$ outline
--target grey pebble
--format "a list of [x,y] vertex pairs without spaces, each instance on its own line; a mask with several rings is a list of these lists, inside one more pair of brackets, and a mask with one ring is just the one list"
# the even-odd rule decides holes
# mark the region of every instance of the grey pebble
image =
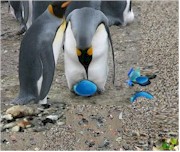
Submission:
[[110,141],[107,139],[105,139],[103,143],[98,146],[98,148],[102,148],[107,147],[110,145]]
[[13,132],[19,132],[20,131],[20,127],[19,126],[15,126],[10,130]]
[[13,127],[16,126],[16,122],[10,122],[12,123],[5,124],[2,128],[2,130],[8,129]]
[[123,145],[123,147],[125,150],[129,150],[129,146],[127,145]]
[[46,118],[56,121],[60,118],[59,117],[58,115],[50,115],[46,117]]
[[140,133],[138,131],[134,130],[132,132],[132,136],[140,136]]
[[57,125],[60,126],[64,125],[66,123],[64,122],[59,121],[58,123],[57,121]]
[[85,144],[89,146],[89,147],[93,147],[95,144],[95,142],[93,141],[87,141],[86,139]]
[[1,118],[3,122],[3,119],[8,120],[13,120],[13,118],[11,114],[5,114],[7,115],[3,115]]

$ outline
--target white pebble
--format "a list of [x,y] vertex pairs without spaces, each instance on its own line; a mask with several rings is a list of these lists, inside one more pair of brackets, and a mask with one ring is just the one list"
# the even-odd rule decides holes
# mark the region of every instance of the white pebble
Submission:
[[121,112],[119,115],[119,119],[122,120],[123,119],[122,116],[123,113]]

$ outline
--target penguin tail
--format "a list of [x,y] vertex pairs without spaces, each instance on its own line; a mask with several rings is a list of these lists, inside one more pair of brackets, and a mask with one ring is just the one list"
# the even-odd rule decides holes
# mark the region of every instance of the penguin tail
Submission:
[[10,102],[12,104],[19,105],[23,105],[27,104],[31,101],[37,99],[33,96],[28,96],[24,97],[18,97]]

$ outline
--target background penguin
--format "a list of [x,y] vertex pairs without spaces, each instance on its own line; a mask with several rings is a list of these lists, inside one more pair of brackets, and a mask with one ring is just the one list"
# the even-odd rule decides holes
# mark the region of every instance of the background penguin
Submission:
[[73,86],[78,82],[83,79],[87,79],[94,82],[97,86],[99,91],[104,91],[105,84],[107,79],[108,71],[108,54],[109,50],[113,50],[112,46],[111,39],[108,27],[108,20],[104,14],[100,11],[89,7],[85,7],[80,9],[76,9],[69,14],[67,18],[67,26],[65,34],[64,45],[64,51],[65,73],[69,89],[72,90]]
[[65,16],[66,17],[75,9],[79,9],[85,7],[90,7],[101,11],[105,14],[108,19],[108,24],[109,26],[116,25],[122,25],[124,26],[130,23],[134,20],[134,14],[132,8],[132,4],[131,0],[127,0],[113,1],[103,1],[99,0],[95,1],[91,0],[92,1],[72,1],[68,7],[66,11]]
[[17,34],[23,34],[32,24],[43,12],[47,9],[48,5],[52,3],[52,1],[34,1],[30,0],[26,1],[12,1],[10,0],[9,3],[10,10],[13,15],[20,23],[20,29]]
[[[47,10],[36,20],[26,33],[21,43],[19,59],[19,72],[20,90],[19,95],[16,99],[11,102],[14,104],[26,104],[33,100],[42,104],[47,102],[47,95],[49,91],[53,79],[55,67],[58,57],[58,55],[61,50],[62,45],[63,35],[65,28],[65,23],[62,18],[66,8],[57,8],[62,2],[56,2],[51,5],[49,5]],[[60,16],[58,17],[55,16]]]
[[133,11],[131,7],[132,7],[132,3],[131,0],[122,0],[118,1],[102,1],[101,4],[101,10],[107,17],[109,21],[109,26],[114,25],[123,25],[123,26],[127,25],[127,24],[132,22],[134,19],[134,15]]

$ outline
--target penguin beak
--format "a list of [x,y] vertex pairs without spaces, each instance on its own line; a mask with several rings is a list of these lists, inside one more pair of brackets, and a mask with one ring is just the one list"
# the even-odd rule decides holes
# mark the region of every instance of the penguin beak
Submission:
[[93,51],[92,47],[91,47],[88,49],[83,50],[77,49],[76,48],[76,53],[80,62],[84,67],[86,71],[87,76],[88,78],[88,68],[91,61],[92,61]]

